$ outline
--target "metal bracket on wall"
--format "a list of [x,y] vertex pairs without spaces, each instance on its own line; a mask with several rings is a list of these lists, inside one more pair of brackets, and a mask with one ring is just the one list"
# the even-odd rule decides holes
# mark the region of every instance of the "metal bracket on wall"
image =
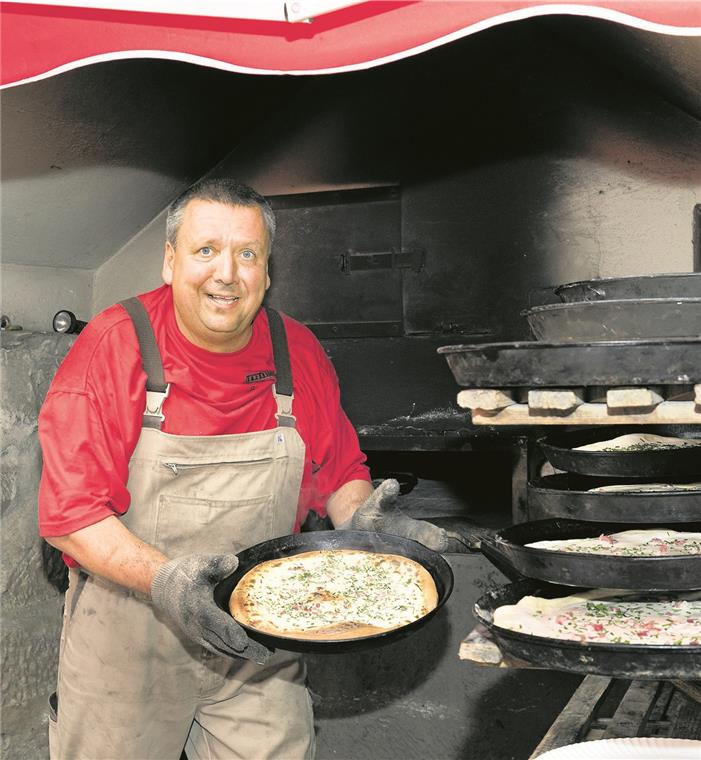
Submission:
[[340,270],[346,274],[361,271],[404,269],[410,269],[416,273],[420,272],[425,266],[426,251],[422,249],[397,250],[393,248],[388,251],[374,252],[361,252],[350,250],[342,254],[340,260]]
[[351,338],[363,338],[372,337],[376,338],[393,337],[402,337],[404,333],[402,321],[378,321],[372,322],[365,322],[305,323],[318,339]]

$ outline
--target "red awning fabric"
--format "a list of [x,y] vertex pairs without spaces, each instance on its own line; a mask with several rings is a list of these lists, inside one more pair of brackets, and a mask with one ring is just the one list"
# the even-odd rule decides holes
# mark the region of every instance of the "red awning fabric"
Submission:
[[414,2],[396,0],[368,2],[318,16],[312,23],[292,23],[156,13],[0,2],[0,85],[9,86],[56,74],[81,65],[123,58],[167,58],[239,72],[262,74],[307,74],[334,73],[367,68],[409,56],[499,24],[547,14],[566,14],[596,17],[664,34],[701,36],[701,2],[697,0],[594,0],[580,3],[545,0],[530,2],[507,0],[425,0]]

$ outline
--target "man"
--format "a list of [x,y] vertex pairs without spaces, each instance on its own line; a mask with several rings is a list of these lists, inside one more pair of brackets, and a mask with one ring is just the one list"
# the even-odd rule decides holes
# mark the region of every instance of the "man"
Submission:
[[300,657],[287,652],[269,653],[212,602],[212,586],[236,568],[235,552],[261,541],[295,531],[310,508],[329,515],[335,526],[382,529],[425,540],[437,548],[449,548],[450,537],[439,529],[410,520],[395,510],[397,483],[389,481],[373,492],[353,428],[341,408],[335,371],[311,332],[293,320],[260,307],[270,282],[267,269],[276,223],[268,202],[249,187],[227,181],[201,181],[175,200],[168,212],[162,287],[100,313],[82,332],[53,381],[38,422],[44,460],[39,502],[40,533],[63,553],[70,570],[60,650],[57,718],[50,722],[51,757],[131,760],[178,757],[184,745],[189,758],[300,758],[314,755],[313,720]]

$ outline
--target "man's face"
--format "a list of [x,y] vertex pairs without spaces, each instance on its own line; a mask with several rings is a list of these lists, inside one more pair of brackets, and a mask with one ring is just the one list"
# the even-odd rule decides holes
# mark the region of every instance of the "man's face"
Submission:
[[232,352],[244,347],[250,338],[253,320],[261,305],[270,281],[268,274],[268,238],[261,210],[255,206],[236,206],[195,199],[186,205],[175,248],[166,242],[162,279],[172,288],[177,323],[182,333],[193,343],[212,352]]

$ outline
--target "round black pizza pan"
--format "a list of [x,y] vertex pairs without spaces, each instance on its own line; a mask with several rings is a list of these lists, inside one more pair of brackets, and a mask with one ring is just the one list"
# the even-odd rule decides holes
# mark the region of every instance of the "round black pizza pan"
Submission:
[[[612,484],[609,479],[584,476],[568,473],[563,473],[542,477],[528,484],[527,492],[529,516],[536,519],[561,517],[614,522],[645,524],[652,522],[689,522],[701,519],[701,490],[657,491],[640,491],[592,492],[591,489]],[[615,484],[639,485],[644,481],[621,478]],[[697,481],[701,481],[701,473],[698,474]]]
[[[599,587],[646,590],[681,590],[701,588],[701,555],[667,556],[610,556],[594,553],[564,552],[525,546],[535,541],[585,538],[634,529],[641,529],[641,525],[630,525],[602,522],[588,522],[565,519],[549,519],[518,524],[483,536],[481,542],[482,552],[491,560],[494,555],[507,562],[522,576],[569,586],[595,588]],[[692,523],[647,525],[646,528],[659,528],[701,533],[701,521]]]
[[393,535],[365,531],[331,530],[295,534],[269,540],[246,549],[238,554],[239,564],[235,572],[218,583],[214,590],[214,599],[219,607],[229,614],[229,600],[232,592],[245,573],[262,562],[294,555],[309,551],[343,549],[356,549],[373,552],[399,555],[416,561],[430,573],[436,585],[438,600],[437,607],[419,619],[400,628],[368,636],[329,641],[319,641],[267,634],[249,626],[242,625],[249,637],[272,649],[280,649],[302,652],[331,653],[346,652],[367,649],[398,640],[414,632],[426,624],[447,601],[453,589],[453,574],[450,566],[443,556],[414,541]]
[[698,436],[698,432],[693,431],[693,426],[682,426],[638,427],[618,426],[614,428],[590,428],[550,435],[540,439],[538,443],[544,455],[555,468],[568,472],[594,476],[641,478],[676,478],[689,480],[701,474],[701,446],[669,449],[617,451],[597,451],[579,450],[578,446],[612,439],[628,433],[646,433],[683,438]]
[[701,298],[644,298],[635,299],[583,301],[549,304],[534,307],[523,312],[536,339],[548,342],[637,340],[648,338],[701,337]]
[[701,298],[701,273],[672,273],[588,280],[569,283],[558,286],[554,291],[563,302],[610,300],[646,298]]
[[458,385],[465,388],[523,388],[560,387],[588,385],[611,386],[688,385],[698,381],[701,358],[701,340],[678,338],[653,340],[550,343],[531,341],[442,346],[436,350],[444,356]]
[[493,613],[499,606],[516,604],[521,598],[530,595],[552,598],[567,596],[575,593],[571,587],[526,580],[500,587],[485,594],[475,604],[474,613],[478,620],[489,629],[503,652],[538,667],[563,671],[639,680],[677,679],[684,680],[693,680],[701,678],[701,646],[646,645],[591,643],[541,637],[510,630],[493,625]]

